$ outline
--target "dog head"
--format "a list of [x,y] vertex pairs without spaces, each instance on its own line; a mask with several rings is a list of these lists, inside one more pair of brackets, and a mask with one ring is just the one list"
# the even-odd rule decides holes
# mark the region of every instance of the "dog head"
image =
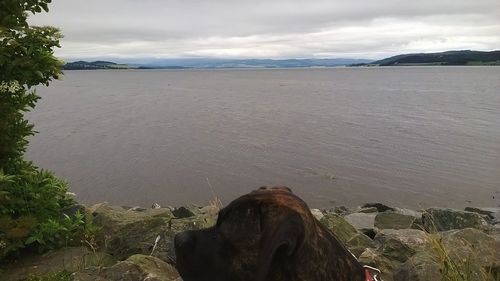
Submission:
[[294,255],[303,244],[304,238],[314,225],[306,226],[308,221],[314,221],[305,202],[293,194],[288,187],[263,187],[233,201],[226,207],[220,211],[216,225],[208,229],[180,233],[175,238],[175,246],[178,270],[184,281],[263,281],[270,275],[283,275],[290,271],[285,267],[291,267]]

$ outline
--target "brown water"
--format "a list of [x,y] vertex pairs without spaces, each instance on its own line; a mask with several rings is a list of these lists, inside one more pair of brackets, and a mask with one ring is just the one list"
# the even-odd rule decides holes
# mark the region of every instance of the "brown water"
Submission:
[[175,205],[193,202],[203,204],[212,198],[212,189],[226,204],[237,196],[262,185],[281,184],[289,186],[313,206],[321,207],[336,204],[355,205],[366,202],[379,201],[401,206],[420,207],[435,205],[457,207],[471,205],[496,206],[500,204],[500,67],[398,67],[394,68],[346,68],[324,69],[134,71],[67,71],[63,80],[54,82],[49,88],[39,88],[39,94],[44,97],[30,117],[40,133],[32,139],[28,157],[40,165],[69,180],[72,189],[83,202],[90,203],[106,200],[116,204],[149,206],[152,202]]

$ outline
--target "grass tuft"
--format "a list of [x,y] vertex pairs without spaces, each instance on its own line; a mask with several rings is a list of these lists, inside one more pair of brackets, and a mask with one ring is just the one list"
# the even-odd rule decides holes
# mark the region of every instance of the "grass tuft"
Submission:
[[216,208],[217,210],[221,210],[223,208],[223,204],[219,197],[217,195],[214,188],[213,187],[210,182],[208,177],[206,178],[207,182],[207,183],[212,195],[212,199],[209,200],[209,206]]
[[428,234],[429,238],[433,252],[434,252],[436,261],[440,267],[440,271],[442,275],[442,281],[498,281],[499,276],[495,276],[491,269],[482,267],[478,260],[477,254],[472,250],[468,252],[466,256],[453,258],[449,251],[444,244],[441,237],[437,234]]
[[497,273],[493,272],[492,267],[485,267],[480,261],[479,253],[475,251],[475,246],[467,241],[463,239],[461,246],[464,250],[453,254],[453,250],[458,250],[448,248],[439,234],[436,227],[435,222],[431,219],[430,224],[421,229],[427,233],[430,243],[432,252],[436,261],[440,268],[440,272],[442,276],[442,281],[499,281],[500,277]]

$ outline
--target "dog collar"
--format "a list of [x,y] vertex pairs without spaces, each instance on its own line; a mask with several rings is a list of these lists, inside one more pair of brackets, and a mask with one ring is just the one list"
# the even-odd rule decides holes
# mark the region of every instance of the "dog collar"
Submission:
[[365,275],[365,281],[382,281],[379,277],[380,273],[381,273],[379,269],[365,265],[363,266]]

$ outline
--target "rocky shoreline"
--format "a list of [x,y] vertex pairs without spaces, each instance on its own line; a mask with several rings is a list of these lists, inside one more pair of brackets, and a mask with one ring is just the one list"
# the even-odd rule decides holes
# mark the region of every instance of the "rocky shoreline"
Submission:
[[[500,280],[500,208],[468,208],[461,210],[434,208],[423,210],[413,210],[388,206],[378,203],[364,205],[354,210],[344,207],[336,207],[328,209],[311,209],[314,216],[334,233],[362,263],[380,268],[385,281],[445,280],[449,274],[466,274],[473,278],[460,280]],[[202,206],[191,205],[175,208],[154,206],[150,208],[113,206],[107,203],[101,203],[89,207],[77,206],[67,212],[84,211],[96,227],[96,235],[82,241],[86,247],[68,247],[42,255],[25,257],[0,269],[0,275],[5,276],[5,280],[22,280],[34,275],[38,276],[63,271],[71,275],[70,279],[77,281],[99,280],[103,281],[134,280],[181,280],[175,268],[173,241],[175,234],[185,230],[209,227],[215,223],[219,209],[216,205]]]

